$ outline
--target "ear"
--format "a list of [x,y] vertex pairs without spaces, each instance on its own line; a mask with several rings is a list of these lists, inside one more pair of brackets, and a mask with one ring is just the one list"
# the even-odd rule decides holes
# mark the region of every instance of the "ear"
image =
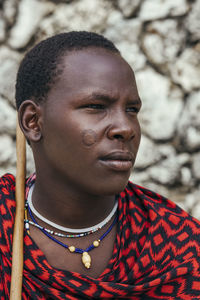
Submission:
[[18,112],[19,124],[26,138],[29,142],[37,142],[41,140],[42,136],[42,110],[41,105],[39,105],[33,101],[31,100],[25,100],[21,105]]

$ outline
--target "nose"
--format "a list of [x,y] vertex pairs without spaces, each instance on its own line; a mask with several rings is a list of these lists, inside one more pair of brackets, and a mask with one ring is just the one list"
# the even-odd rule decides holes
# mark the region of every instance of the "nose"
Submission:
[[135,123],[136,121],[131,120],[126,116],[119,115],[115,117],[117,118],[113,118],[111,123],[107,131],[107,135],[109,139],[116,139],[124,141],[128,141],[134,138],[135,134],[135,126],[137,127]]

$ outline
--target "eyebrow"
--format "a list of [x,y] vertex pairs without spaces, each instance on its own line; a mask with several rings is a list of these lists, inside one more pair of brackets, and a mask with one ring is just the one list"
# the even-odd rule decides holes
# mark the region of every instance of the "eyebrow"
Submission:
[[[108,102],[108,101],[112,103],[116,102],[118,99],[118,97],[111,96],[107,94],[101,93],[94,93],[96,92],[92,93],[92,94],[85,97],[83,98],[86,100],[94,100],[92,101],[98,100],[102,100],[106,102]],[[140,98],[139,97],[136,99],[130,100],[131,105],[132,104],[141,105],[141,103],[142,103]]]

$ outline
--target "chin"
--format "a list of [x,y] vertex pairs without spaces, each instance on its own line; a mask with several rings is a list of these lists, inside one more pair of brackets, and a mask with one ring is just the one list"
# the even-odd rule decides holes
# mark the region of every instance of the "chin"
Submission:
[[110,188],[109,193],[108,191],[107,195],[116,195],[122,192],[126,187],[128,183],[128,181],[124,184],[118,185],[116,186],[112,186],[112,188]]
[[111,179],[107,179],[105,183],[105,181],[98,185],[98,193],[104,195],[115,195],[121,193],[126,187],[127,186],[130,175],[131,174],[127,175],[129,176],[123,177],[118,176]]

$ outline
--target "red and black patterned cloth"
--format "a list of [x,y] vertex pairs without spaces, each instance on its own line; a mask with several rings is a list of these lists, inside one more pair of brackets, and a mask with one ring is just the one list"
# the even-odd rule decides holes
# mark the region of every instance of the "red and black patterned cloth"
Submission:
[[[126,189],[119,195],[118,224],[117,234],[112,257],[107,267],[101,275],[96,279],[73,272],[59,270],[51,267],[42,252],[26,232],[24,239],[24,266],[22,299],[119,299],[151,300],[156,299],[168,300],[173,299],[200,299],[200,223],[170,201],[159,195],[129,182]],[[8,174],[0,179],[0,296],[0,300],[8,300],[11,276],[11,261],[14,217],[15,213],[15,178]],[[27,193],[36,176],[32,176],[27,182]]]

